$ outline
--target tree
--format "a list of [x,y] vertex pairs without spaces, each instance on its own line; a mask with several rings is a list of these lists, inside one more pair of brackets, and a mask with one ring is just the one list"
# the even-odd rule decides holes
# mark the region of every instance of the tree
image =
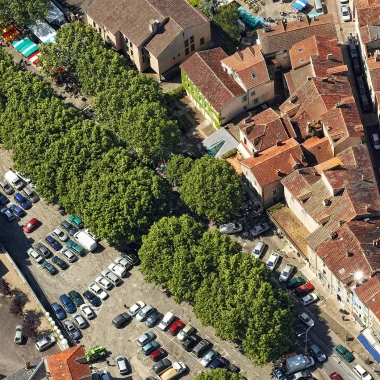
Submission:
[[220,7],[218,13],[214,16],[213,21],[223,29],[233,40],[238,41],[240,38],[240,26],[238,22],[239,18],[239,14],[237,8],[235,4],[232,3],[227,5]]
[[213,16],[217,14],[218,10],[220,5],[218,0],[201,0],[199,4],[198,5],[199,7],[208,17],[213,18]]
[[169,161],[167,165],[166,172],[166,177],[170,183],[177,186],[181,185],[183,176],[190,171],[193,164],[193,159],[189,157],[185,157],[179,154],[172,157]]
[[213,220],[217,220],[221,221],[230,218],[239,213],[242,203],[243,191],[239,175],[235,171],[229,163],[220,159],[215,159],[207,155],[194,162],[190,171],[183,176],[183,182],[180,191],[181,197],[188,207],[200,215],[204,215]]
[[222,369],[218,368],[210,372],[202,372],[196,376],[195,380],[242,380],[245,378],[244,377],[238,374],[229,372],[225,369]]
[[16,289],[12,292],[13,294],[10,306],[10,313],[11,313],[15,315],[20,316],[23,314],[23,310],[28,300],[27,296],[21,291],[17,289]]
[[0,292],[3,296],[7,296],[7,295],[11,294],[11,288],[9,282],[3,278],[1,278],[0,281]]
[[48,14],[50,7],[50,0],[11,0],[13,1],[5,0],[0,0],[0,19],[9,21],[13,21],[20,26],[24,26],[30,22],[38,19],[42,20]]
[[24,315],[23,328],[23,335],[28,338],[33,338],[36,336],[38,329],[41,324],[41,319],[43,315],[43,313],[36,310],[27,310]]

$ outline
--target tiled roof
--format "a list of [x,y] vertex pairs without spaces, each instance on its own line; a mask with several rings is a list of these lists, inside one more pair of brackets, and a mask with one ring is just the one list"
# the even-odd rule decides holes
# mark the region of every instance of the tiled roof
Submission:
[[241,121],[238,125],[239,129],[244,133],[248,141],[250,141],[254,146],[256,151],[260,152],[276,145],[277,141],[282,141],[287,140],[290,136],[281,120],[280,116],[271,108],[269,108],[252,117],[247,118]]
[[312,18],[304,17],[302,21],[294,21],[286,23],[281,22],[277,25],[271,27],[271,31],[267,32],[263,29],[258,29],[258,36],[263,47],[263,54],[273,53],[284,50],[288,50],[296,43],[309,37],[314,35],[321,36],[328,36],[333,38],[337,38],[333,15],[328,14],[328,15],[319,16],[316,18]]
[[315,169],[311,167],[306,167],[308,168],[303,168],[294,172],[290,174],[281,181],[283,185],[287,188],[294,198],[298,199],[302,199],[306,196],[311,193],[312,189],[312,185],[313,185],[321,179],[321,176],[317,173]]
[[368,67],[372,83],[372,89],[375,91],[380,91],[380,60],[378,61],[373,57],[367,59],[367,67]]
[[46,369],[44,364],[44,360],[43,358],[37,363],[32,363],[31,368],[32,369],[27,369],[23,368],[5,377],[4,380],[49,380],[46,374]]
[[277,181],[297,169],[293,165],[294,162],[298,162],[300,166],[305,165],[302,150],[298,142],[291,138],[282,142],[280,146],[274,146],[260,153],[258,157],[252,157],[241,161],[242,165],[250,169],[253,175],[256,179],[261,188],[276,181]]
[[180,66],[183,71],[210,103],[217,112],[218,112],[232,99],[236,96],[240,96],[244,94],[244,90],[240,87],[228,73],[224,71],[220,61],[228,56],[221,48],[217,48],[195,53]]
[[285,78],[287,83],[290,94],[293,94],[296,90],[297,89],[304,84],[308,77],[312,77],[316,75],[314,75],[313,67],[311,64],[307,64],[301,67],[300,67],[295,70],[291,70],[287,73],[285,74]]
[[324,162],[332,158],[333,154],[329,141],[326,137],[322,138],[315,137],[311,137],[301,144],[303,149],[306,160],[309,165],[313,166]]
[[363,304],[367,306],[378,319],[380,319],[380,275],[375,275],[374,277],[370,277],[367,281],[354,288],[354,291]]
[[87,362],[82,364],[77,360],[86,356],[82,345],[78,345],[61,352],[54,354],[45,357],[45,363],[46,371],[49,373],[52,380],[91,380],[92,376],[91,371]]
[[150,43],[150,49],[157,54],[171,42],[184,30],[209,22],[207,18],[201,12],[194,8],[185,0],[112,0],[112,2],[105,0],[95,0],[87,9],[87,14],[99,24],[105,26],[113,35],[119,30],[138,47],[150,36],[149,24],[151,20],[157,20],[161,23],[168,21],[161,29],[158,33],[166,36],[156,36]]
[[356,9],[358,17],[359,26],[369,24],[378,25],[380,21],[379,19],[380,9],[380,0],[354,0],[354,5]]
[[230,56],[222,60],[223,64],[224,64],[232,69],[237,73],[241,80],[244,85],[247,89],[255,87],[270,80],[269,74],[266,66],[264,58],[261,52],[261,45],[256,45],[252,47],[249,47]]

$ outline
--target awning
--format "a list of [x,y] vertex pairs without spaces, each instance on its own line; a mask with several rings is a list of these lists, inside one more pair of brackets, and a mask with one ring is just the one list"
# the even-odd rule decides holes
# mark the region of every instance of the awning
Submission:
[[365,336],[364,336],[362,332],[357,338],[359,341],[367,351],[377,363],[380,363],[380,356],[379,352],[374,349],[374,348]]
[[297,9],[301,11],[308,3],[307,0],[296,0],[293,4],[293,6]]

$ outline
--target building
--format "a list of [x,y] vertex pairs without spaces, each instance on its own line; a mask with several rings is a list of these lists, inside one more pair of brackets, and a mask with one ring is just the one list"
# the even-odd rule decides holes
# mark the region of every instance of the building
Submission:
[[104,40],[115,48],[129,55],[139,71],[153,70],[161,78],[166,76],[171,71],[178,69],[180,64],[190,57],[195,52],[206,49],[211,38],[210,21],[201,12],[194,8],[185,0],[114,0],[111,4],[106,0],[95,0],[86,10],[86,21],[101,35]]
[[285,22],[281,21],[277,25],[258,30],[258,44],[262,44],[262,52],[266,60],[271,63],[277,68],[290,67],[290,62],[289,51],[293,45],[312,36],[325,36],[333,38],[337,38],[333,15],[329,14],[311,18],[301,16],[301,19],[293,22]]
[[274,98],[274,83],[271,79],[259,46],[253,46],[229,56],[220,48],[213,49],[196,53],[181,65],[182,75],[182,82],[188,94],[192,101],[208,120],[217,127],[226,123],[243,112],[260,105]]

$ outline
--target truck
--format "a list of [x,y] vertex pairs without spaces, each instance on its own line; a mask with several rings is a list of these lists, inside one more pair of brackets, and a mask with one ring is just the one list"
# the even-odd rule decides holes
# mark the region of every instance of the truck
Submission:
[[105,357],[106,353],[106,350],[101,346],[97,346],[85,352],[85,355],[87,362],[95,361],[101,357]]
[[78,243],[87,250],[91,252],[95,250],[97,247],[97,242],[84,232],[82,231],[78,232],[74,235],[74,236]]
[[183,362],[174,362],[171,367],[170,367],[159,376],[159,379],[162,380],[169,380],[173,379],[178,376],[185,371],[187,367],[186,366]]
[[11,170],[10,170],[5,173],[4,177],[7,183],[17,190],[21,190],[25,185],[22,181],[18,175]]
[[294,374],[294,373],[302,371],[313,366],[314,366],[315,363],[312,357],[305,355],[301,354],[288,358],[286,361],[286,370],[288,374]]
[[52,2],[50,2],[51,7],[48,14],[45,18],[45,19],[49,24],[54,25],[59,27],[65,24],[66,20],[64,15],[62,11]]

